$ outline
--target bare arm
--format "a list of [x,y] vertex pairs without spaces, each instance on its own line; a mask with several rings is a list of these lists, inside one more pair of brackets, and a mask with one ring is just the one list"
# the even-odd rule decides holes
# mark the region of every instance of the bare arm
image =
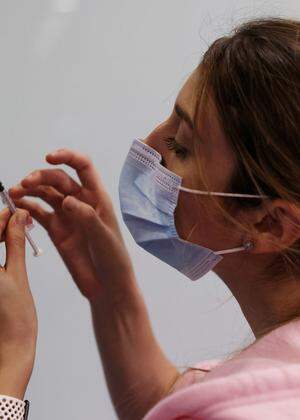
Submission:
[[28,279],[27,274],[25,258],[25,225],[29,220],[29,216],[27,212],[19,210],[12,216],[7,208],[0,213],[0,241],[5,240],[6,252],[6,263],[0,270],[0,394],[14,397],[23,400],[32,372],[35,358],[38,322],[35,306]]
[[177,368],[168,360],[154,337],[147,311],[143,301],[138,293],[133,298],[134,302],[127,306],[123,305],[114,306],[107,301],[98,300],[91,303],[91,308],[94,330],[109,392],[119,419],[124,420],[139,420],[157,403],[165,396],[179,375]]
[[[67,149],[63,149],[58,152],[47,156],[47,161],[54,165],[65,164],[76,170],[81,183],[77,182],[61,169],[48,169],[35,171],[19,185],[9,191],[18,206],[29,210],[31,214],[47,231],[69,270],[80,291],[90,303],[93,325],[109,391],[116,411],[122,420],[140,419],[154,405],[160,400],[172,385],[178,373],[175,366],[167,359],[156,340],[151,327],[146,307],[137,285],[132,264],[121,233],[111,200],[101,181],[99,174],[90,159],[84,155]],[[50,213],[39,204],[26,199],[25,196],[39,197],[52,207],[54,211]]]

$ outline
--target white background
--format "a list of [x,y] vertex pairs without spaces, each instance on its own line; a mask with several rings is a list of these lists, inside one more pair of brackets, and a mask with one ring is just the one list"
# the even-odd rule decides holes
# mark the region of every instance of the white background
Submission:
[[[134,264],[139,283],[148,306],[154,330],[163,348],[173,362],[178,365],[191,364],[210,358],[221,357],[252,342],[253,335],[236,302],[222,282],[212,273],[194,284],[179,273],[138,248],[121,220],[117,190],[119,173],[133,138],[145,136],[169,114],[179,89],[200,60],[203,53],[212,42],[246,19],[265,15],[298,16],[300,11],[299,0],[271,1],[240,0],[237,7],[235,0],[163,0],[111,0],[107,1],[85,0],[30,0],[24,1],[2,0],[0,6],[0,96],[1,180],[9,187],[34,169],[45,167],[44,157],[46,153],[65,146],[80,150],[91,155],[113,200]],[[28,269],[39,318],[39,332],[36,363],[26,396],[31,402],[30,420],[73,419],[116,419],[106,386],[93,334],[88,304],[78,291],[45,232],[38,226],[33,235],[45,251],[44,257],[34,260],[28,248]]]

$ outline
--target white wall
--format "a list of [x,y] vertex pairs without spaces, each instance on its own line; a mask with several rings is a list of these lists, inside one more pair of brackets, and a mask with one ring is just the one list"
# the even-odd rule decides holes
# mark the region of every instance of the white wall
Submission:
[[[117,188],[120,169],[133,138],[146,136],[152,128],[168,115],[178,91],[189,74],[198,63],[208,44],[245,19],[266,14],[299,17],[299,0],[268,1],[240,0],[237,6],[235,0],[213,0],[206,2],[199,0],[132,0],[128,1],[114,0],[105,1],[87,0],[30,0],[24,1],[2,0],[0,6],[0,110],[1,114],[0,137],[2,141],[1,180],[9,187],[33,169],[45,167],[44,154],[60,147],[71,147],[91,154],[114,201],[116,210],[120,218]],[[106,387],[92,331],[88,304],[78,292],[45,232],[38,226],[34,235],[46,252],[44,256],[35,260],[28,252],[28,268],[39,317],[39,333],[36,364],[26,397],[32,401],[30,420],[71,419],[116,419]],[[176,364],[182,365],[220,356],[249,343],[253,336],[234,298],[214,274],[210,274],[200,281],[193,283],[137,247],[123,224],[121,224],[150,313],[154,329],[165,351]]]

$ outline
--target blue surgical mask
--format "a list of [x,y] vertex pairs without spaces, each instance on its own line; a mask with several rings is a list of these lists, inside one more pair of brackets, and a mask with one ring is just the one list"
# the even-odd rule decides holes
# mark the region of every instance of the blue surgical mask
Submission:
[[246,197],[251,198],[260,198],[268,196],[256,195],[221,193],[210,193],[206,191],[192,190],[181,186],[182,178],[161,165],[162,157],[157,151],[146,144],[141,140],[135,138],[129,151],[120,174],[119,185],[119,195],[122,217],[136,243],[148,252],[174,268],[192,280],[196,280],[202,277],[216,266],[223,258],[221,254],[243,251],[252,248],[253,244],[249,241],[245,243],[241,247],[218,251],[214,251],[203,246],[186,241],[180,238],[175,227],[174,212],[177,205],[180,190],[187,192],[199,194],[208,194]]

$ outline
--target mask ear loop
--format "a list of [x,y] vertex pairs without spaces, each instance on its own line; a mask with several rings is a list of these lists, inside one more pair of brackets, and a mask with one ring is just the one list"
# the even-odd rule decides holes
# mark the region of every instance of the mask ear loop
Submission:
[[268,198],[271,196],[263,195],[248,194],[230,193],[216,192],[212,192],[197,190],[192,189],[180,186],[179,185],[179,189],[186,192],[203,195],[211,195],[236,197],[247,198]]
[[215,252],[213,253],[218,255],[232,253],[242,251],[247,251],[254,248],[254,243],[251,241],[247,241],[242,245],[244,246],[240,247],[225,250],[217,251],[213,251]]
[[[179,190],[181,190],[187,192],[196,194],[209,195],[226,196],[235,197],[260,198],[270,198],[270,196],[266,195],[244,194],[232,193],[212,192],[190,189],[185,187],[179,186]],[[231,253],[242,251],[248,251],[254,248],[254,243],[249,240],[244,243],[242,247],[240,247],[224,250],[218,251],[214,251],[213,250],[214,254],[219,255]]]

